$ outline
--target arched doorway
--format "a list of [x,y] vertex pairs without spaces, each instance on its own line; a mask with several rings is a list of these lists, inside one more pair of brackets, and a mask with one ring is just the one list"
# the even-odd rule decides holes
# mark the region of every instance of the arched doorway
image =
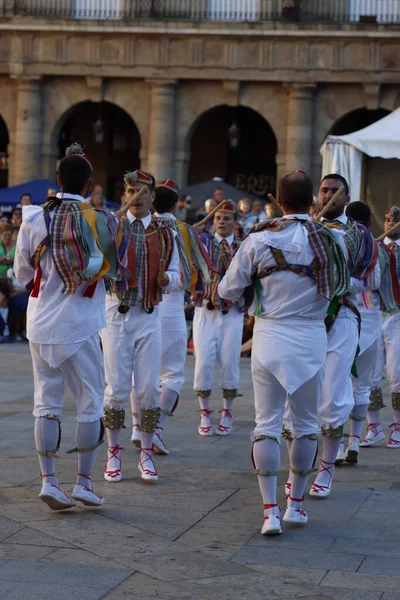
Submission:
[[370,125],[386,116],[390,111],[383,109],[370,110],[365,108],[361,108],[352,111],[339,118],[333,125],[327,135],[343,135],[352,133]]
[[8,149],[9,139],[8,130],[6,125],[2,117],[0,115],[0,188],[7,187],[8,181]]
[[128,170],[134,170],[140,168],[140,135],[134,122],[126,112],[116,105],[108,102],[95,103],[88,101],[77,105],[70,110],[60,131],[58,139],[58,159],[62,158],[65,154],[65,150],[73,141],[78,142],[83,146],[93,165],[95,183],[101,184],[107,199],[119,203],[123,190],[123,175]]
[[261,115],[252,109],[243,106],[233,107],[222,105],[209,110],[199,117],[194,125],[190,145],[189,184],[198,183],[209,180],[216,176],[222,177],[226,182],[256,195],[265,196],[269,193],[275,193],[276,181],[276,164],[277,144],[275,136],[271,128]]

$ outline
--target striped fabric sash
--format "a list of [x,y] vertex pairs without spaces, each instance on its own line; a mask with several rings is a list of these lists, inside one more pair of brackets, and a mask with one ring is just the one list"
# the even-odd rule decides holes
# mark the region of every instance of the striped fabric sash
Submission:
[[379,291],[380,299],[380,307],[374,306],[371,293],[365,291],[362,295],[362,300],[365,307],[369,309],[380,308],[384,311],[390,314],[397,312],[400,307],[400,294],[399,279],[396,270],[396,258],[391,247],[386,245],[380,241],[379,246],[380,283]]
[[213,235],[211,235],[207,232],[202,232],[200,239],[204,245],[215,269],[211,272],[211,282],[207,283],[201,278],[198,280],[193,300],[197,306],[201,306],[204,300],[210,300],[214,308],[224,310],[229,307],[226,302],[219,298],[218,291],[218,286],[221,280],[229,266],[232,259],[240,247],[240,241],[235,237],[231,246],[223,239],[220,244]]
[[168,270],[171,261],[174,245],[174,236],[171,229],[153,218],[145,231],[142,222],[137,219],[131,224],[131,240],[128,252],[128,269],[130,273],[129,288],[122,292],[115,289],[117,296],[123,305],[134,306],[137,301],[140,289],[142,293],[142,306],[145,310],[149,310],[158,304],[162,298],[162,293],[157,282],[161,259],[165,260],[165,270]]

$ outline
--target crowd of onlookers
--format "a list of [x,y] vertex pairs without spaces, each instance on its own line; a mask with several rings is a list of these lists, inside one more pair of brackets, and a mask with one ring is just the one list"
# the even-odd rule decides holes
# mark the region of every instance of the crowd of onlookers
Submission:
[[[22,207],[32,204],[32,199],[30,193],[24,193],[21,197],[19,203],[12,213],[0,215],[0,343],[18,341],[26,341],[26,311],[28,302],[29,292],[20,286],[15,278],[13,267],[17,237],[22,221]],[[255,199],[242,198],[237,205],[237,218],[235,230],[235,236],[240,239],[246,237],[250,230],[258,223],[276,216],[275,207],[270,203]],[[190,196],[183,196],[179,199],[175,215],[178,220],[187,221],[191,223],[199,222],[215,208],[225,197],[223,189],[216,188],[211,198],[207,199],[199,209],[193,211]],[[106,202],[101,185],[97,184],[93,186],[91,194],[86,200],[95,208],[102,208],[106,206]],[[46,199],[56,195],[56,189],[48,188]],[[208,231],[212,230],[212,218],[207,225]]]

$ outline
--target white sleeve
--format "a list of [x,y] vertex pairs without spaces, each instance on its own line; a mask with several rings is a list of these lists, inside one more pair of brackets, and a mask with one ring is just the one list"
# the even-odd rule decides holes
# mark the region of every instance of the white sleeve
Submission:
[[359,294],[365,292],[378,290],[380,286],[380,281],[381,277],[380,270],[379,259],[376,264],[373,272],[368,277],[363,279],[359,279],[352,277],[350,283],[349,292],[355,294]]
[[252,283],[252,276],[256,270],[255,257],[255,250],[252,235],[249,235],[241,245],[237,253],[233,259],[225,275],[218,286],[218,293],[221,298],[235,302],[239,300],[243,293],[244,289]]
[[34,278],[35,269],[31,264],[30,235],[29,229],[27,223],[23,221],[19,231],[17,240],[14,264],[13,268],[14,270],[15,276],[19,284],[25,288]]
[[166,273],[169,279],[169,283],[165,286],[161,288],[164,292],[169,292],[180,289],[181,278],[180,267],[180,262],[179,253],[175,236],[174,238],[174,243],[172,255],[170,263],[168,269]]

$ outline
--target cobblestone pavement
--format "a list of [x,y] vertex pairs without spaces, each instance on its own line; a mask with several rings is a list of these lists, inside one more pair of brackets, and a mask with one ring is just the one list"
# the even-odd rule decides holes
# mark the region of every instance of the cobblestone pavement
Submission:
[[[0,453],[2,458],[0,474],[0,600],[61,600],[120,600],[129,598],[175,600],[248,600],[269,599],[400,600],[400,451],[387,449],[382,441],[375,447],[361,450],[361,464],[337,469],[332,496],[324,500],[307,499],[306,506],[310,519],[306,529],[291,529],[286,526],[282,536],[266,538],[261,536],[262,510],[256,479],[251,473],[249,438],[253,423],[250,359],[242,358],[242,397],[237,402],[233,432],[228,438],[202,438],[197,435],[197,405],[191,391],[193,357],[187,360],[187,381],[176,416],[167,425],[166,440],[172,454],[155,459],[161,480],[151,487],[141,482],[137,469],[138,453],[129,440],[129,429],[124,430],[124,480],[118,484],[103,482],[102,469],[106,449],[101,447],[94,477],[96,490],[106,498],[105,506],[97,510],[74,509],[62,513],[52,512],[37,498],[41,483],[33,444],[32,393],[32,376],[29,350],[24,344],[0,345]],[[63,489],[71,491],[75,477],[76,459],[67,458],[66,450],[74,446],[75,417],[72,397],[67,393],[61,453],[58,469]],[[286,450],[282,444],[283,462],[280,477],[280,505],[284,507],[283,486],[288,466]],[[216,411],[221,408],[220,391],[214,391],[212,404]],[[387,434],[392,412],[386,408],[383,422]]]

